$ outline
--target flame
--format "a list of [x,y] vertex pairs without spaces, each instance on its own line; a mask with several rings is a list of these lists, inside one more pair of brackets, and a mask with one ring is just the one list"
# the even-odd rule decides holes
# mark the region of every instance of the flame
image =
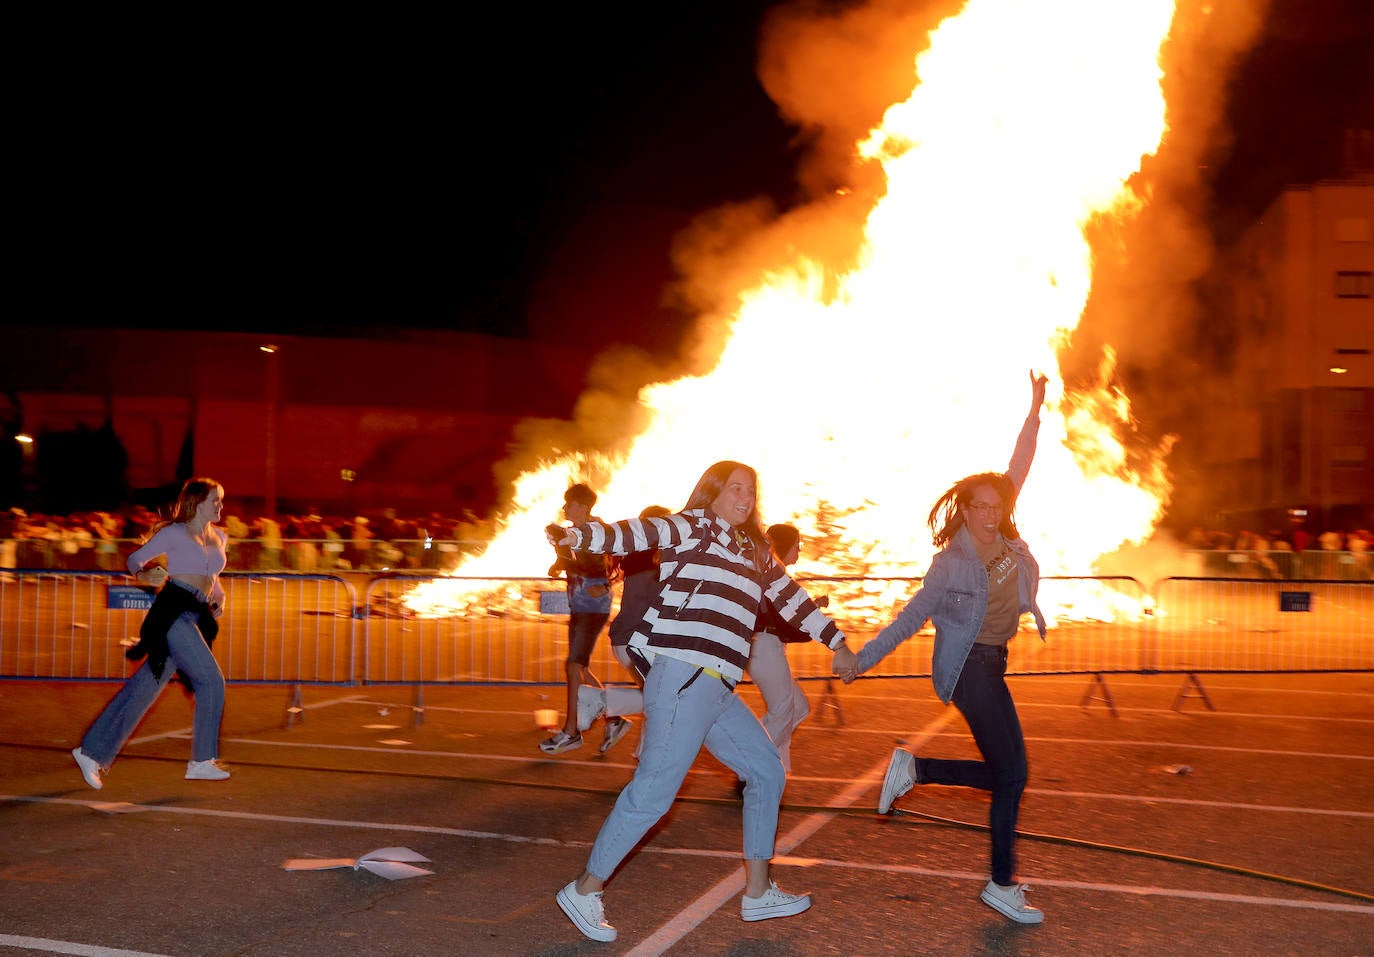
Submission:
[[[792,521],[825,548],[793,569],[800,574],[920,575],[933,553],[926,517],[939,495],[963,474],[1005,468],[1029,402],[1028,369],[1056,370],[1056,353],[1078,322],[1091,288],[1093,253],[1084,231],[1096,217],[1128,217],[1141,202],[1126,184],[1166,130],[1159,55],[1175,15],[1172,0],[1023,2],[1019,0],[970,0],[961,14],[941,22],[914,66],[914,88],[856,148],[857,162],[881,165],[886,190],[868,211],[855,265],[842,274],[806,257],[773,269],[745,291],[719,333],[720,358],[710,373],[651,385],[639,393],[650,423],[623,455],[590,463],[584,456],[556,455],[518,480],[513,503],[486,552],[456,570],[460,577],[542,575],[552,559],[541,528],[558,517],[563,489],[595,469],[605,475],[597,514],[619,520],[653,503],[679,508],[702,470],[717,459],[738,459],[759,469],[761,513],[767,522]],[[1018,506],[1018,522],[1047,574],[1090,574],[1095,558],[1150,535],[1171,491],[1161,455],[1144,475],[1130,468],[1119,434],[1132,425],[1128,398],[1108,386],[1112,357],[1107,355],[1100,386],[1065,397],[1053,374],[1034,465]],[[421,615],[461,612],[477,584],[440,580],[411,591],[405,603]],[[910,585],[878,583],[854,590],[867,606],[883,611]]]

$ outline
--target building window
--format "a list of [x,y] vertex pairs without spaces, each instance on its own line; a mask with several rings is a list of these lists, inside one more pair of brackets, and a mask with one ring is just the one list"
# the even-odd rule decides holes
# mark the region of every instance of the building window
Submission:
[[1335,295],[1339,298],[1370,298],[1374,293],[1374,284],[1371,280],[1371,271],[1338,271],[1335,275]]

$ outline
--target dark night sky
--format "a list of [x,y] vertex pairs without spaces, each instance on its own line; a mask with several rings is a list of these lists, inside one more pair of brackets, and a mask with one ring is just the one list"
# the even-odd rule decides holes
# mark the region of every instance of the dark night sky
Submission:
[[[670,347],[675,326],[657,302],[670,273],[668,242],[694,215],[723,202],[767,194],[783,206],[794,200],[798,147],[753,75],[763,0],[706,0],[690,4],[523,7],[437,19],[322,20],[88,23],[61,43],[42,30],[24,125],[25,205],[33,204],[23,262],[37,292],[7,322],[211,327],[282,332],[326,333],[392,325],[547,337],[551,297],[587,315],[590,341]],[[1354,117],[1374,126],[1369,0],[1274,0],[1264,41],[1242,66],[1234,85],[1234,151],[1215,165],[1218,232],[1234,229],[1286,184],[1337,173],[1341,129]]]

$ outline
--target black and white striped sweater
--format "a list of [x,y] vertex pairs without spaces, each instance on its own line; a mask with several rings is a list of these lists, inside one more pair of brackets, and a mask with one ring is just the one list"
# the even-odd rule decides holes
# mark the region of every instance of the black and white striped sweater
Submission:
[[782,618],[833,650],[844,640],[844,635],[770,554],[763,554],[760,571],[755,569],[755,544],[707,509],[692,509],[663,518],[629,519],[610,524],[598,521],[572,526],[573,550],[622,555],[654,548],[661,549],[658,594],[629,642],[651,658],[659,653],[717,672],[732,683],[743,677],[763,595]]

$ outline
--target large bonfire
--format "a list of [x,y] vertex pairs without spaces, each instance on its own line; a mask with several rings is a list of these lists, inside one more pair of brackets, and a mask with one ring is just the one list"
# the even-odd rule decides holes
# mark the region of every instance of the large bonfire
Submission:
[[[648,504],[680,507],[700,471],[719,459],[737,459],[758,468],[765,521],[791,521],[826,547],[797,567],[803,575],[919,576],[933,554],[925,516],[940,493],[962,474],[1005,467],[1029,400],[1028,369],[1051,376],[1051,400],[1042,419],[1039,450],[1018,509],[1019,523],[1048,574],[1091,575],[1098,557],[1149,537],[1171,493],[1161,456],[1143,473],[1128,466],[1121,436],[1130,430],[1130,403],[1108,382],[1065,396],[1058,380],[1058,353],[1080,320],[1092,286],[1094,254],[1085,233],[1101,217],[1131,217],[1143,201],[1127,184],[1166,133],[1160,55],[1175,15],[1172,0],[1022,2],[1018,0],[970,0],[962,12],[940,23],[913,64],[911,95],[887,109],[880,124],[854,148],[856,163],[880,166],[883,183],[864,219],[859,247],[844,270],[803,257],[760,273],[719,327],[720,356],[708,373],[652,384],[639,392],[647,424],[622,454],[553,456],[520,476],[491,543],[447,578],[415,587],[404,602],[420,615],[460,614],[486,586],[461,578],[541,576],[552,558],[541,529],[558,516],[564,490],[594,469],[602,496],[596,512],[611,519],[635,515]],[[795,386],[782,401],[760,383],[763,367],[794,369]]]

